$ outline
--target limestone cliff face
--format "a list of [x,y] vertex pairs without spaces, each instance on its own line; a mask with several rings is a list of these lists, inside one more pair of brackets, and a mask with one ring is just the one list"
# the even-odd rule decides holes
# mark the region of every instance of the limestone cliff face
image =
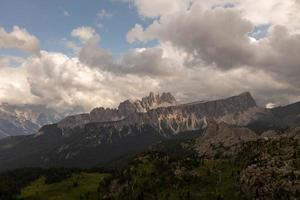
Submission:
[[[139,113],[146,113],[151,110],[157,108],[162,107],[166,107],[176,105],[176,101],[174,97],[169,93],[155,94],[152,92],[150,92],[149,96],[141,98],[143,100],[127,100],[119,104],[118,109],[103,108],[103,107],[93,109],[90,113],[87,113],[78,115],[70,116],[66,118],[59,122],[59,127],[64,128],[71,128],[79,126],[83,126],[85,124],[93,122],[94,123],[109,122],[113,122],[120,121],[126,119],[130,116],[135,115],[139,115]],[[136,116],[133,117],[136,118]]]
[[58,128],[67,129],[78,127],[83,127],[89,123],[99,123],[99,126],[107,127],[108,126],[113,126],[119,130],[120,130],[124,127],[128,127],[133,125],[137,126],[141,126],[145,124],[152,126],[163,135],[175,134],[184,131],[195,130],[202,129],[206,125],[205,119],[208,118],[221,122],[238,125],[245,125],[257,117],[261,113],[265,112],[265,110],[257,107],[255,102],[250,93],[246,92],[236,96],[225,99],[203,102],[197,102],[185,104],[176,104],[175,98],[169,93],[163,93],[162,95],[150,93],[148,97],[145,97],[140,100],[127,100],[121,103],[117,109],[94,108],[90,113],[73,116],[68,117],[58,123]]

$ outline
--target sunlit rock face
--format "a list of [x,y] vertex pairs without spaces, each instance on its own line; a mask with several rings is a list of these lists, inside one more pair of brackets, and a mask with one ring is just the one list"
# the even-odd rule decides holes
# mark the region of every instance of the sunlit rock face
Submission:
[[256,102],[248,92],[225,99],[203,102],[203,101],[185,104],[178,104],[175,98],[169,93],[155,94],[151,92],[147,97],[142,98],[142,100],[127,100],[119,104],[118,109],[100,108],[93,109],[90,113],[72,116],[66,118],[58,123],[58,127],[64,129],[79,127],[84,127],[85,124],[92,123],[101,123],[101,126],[113,126],[120,130],[125,126],[135,125],[140,126],[146,124],[150,125],[163,135],[175,134],[184,131],[186,131],[202,129],[206,124],[205,119],[210,118],[231,124],[242,125],[246,125],[253,119],[257,118],[258,114],[266,112],[265,110],[256,106]]

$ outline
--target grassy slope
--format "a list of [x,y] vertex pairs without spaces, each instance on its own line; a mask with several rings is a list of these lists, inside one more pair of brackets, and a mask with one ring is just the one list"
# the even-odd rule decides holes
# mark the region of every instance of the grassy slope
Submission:
[[58,183],[46,184],[45,181],[45,177],[42,177],[36,180],[22,190],[20,198],[34,200],[42,199],[43,200],[67,200],[80,199],[89,195],[89,199],[97,199],[98,196],[97,189],[104,177],[108,176],[107,174],[91,173],[81,173],[79,174],[75,174],[71,177]]

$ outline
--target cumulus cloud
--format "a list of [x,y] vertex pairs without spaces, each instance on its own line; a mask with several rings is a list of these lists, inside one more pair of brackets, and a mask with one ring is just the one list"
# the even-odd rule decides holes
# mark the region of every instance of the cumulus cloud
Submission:
[[39,40],[33,35],[27,32],[28,31],[17,26],[14,26],[12,31],[11,32],[7,32],[4,28],[0,27],[0,49],[3,48],[15,48],[25,52],[31,53],[37,55],[39,55],[40,51],[39,44]]
[[153,1],[145,0],[131,0],[131,1],[137,8],[140,15],[145,17],[152,18],[158,17],[162,15],[174,13],[183,9],[187,7],[189,3],[189,0],[151,0]]
[[0,56],[0,68],[13,67],[17,67],[21,64],[23,63],[24,59],[22,57],[14,56]]
[[[187,53],[185,64],[186,67],[214,68],[216,67],[220,70],[227,70],[247,68],[251,68],[255,71],[259,70],[269,74],[276,80],[289,86],[286,88],[292,96],[299,94],[299,89],[300,83],[299,78],[300,70],[299,65],[300,61],[297,53],[300,49],[300,35],[296,32],[291,30],[291,23],[287,20],[278,20],[269,13],[261,12],[265,9],[269,9],[268,5],[272,7],[276,16],[281,9],[283,16],[277,18],[288,18],[290,14],[295,13],[293,8],[288,5],[295,5],[296,1],[288,1],[284,3],[273,1],[274,2],[267,1],[261,4],[256,3],[252,1],[221,1],[217,0],[207,2],[195,0],[190,7],[181,9],[181,10],[171,14],[163,14],[151,24],[145,28],[140,25],[136,25],[128,32],[127,37],[128,42],[146,42],[156,39],[161,43],[169,43]],[[249,36],[256,26],[265,23],[271,23],[269,30],[265,37],[255,41]],[[261,17],[266,21],[261,21],[252,17],[250,13],[254,13],[253,5],[260,9]],[[244,6],[249,4],[249,9]],[[265,84],[260,86],[265,89]]]
[[149,77],[141,77],[128,74],[119,76],[109,72],[98,69],[92,68],[79,61],[79,59],[75,57],[72,58],[60,53],[42,51],[40,57],[29,57],[17,68],[12,68],[8,66],[0,68],[0,102],[6,102],[18,104],[45,104],[62,112],[70,109],[79,110],[83,109],[87,111],[97,106],[112,107],[117,106],[119,102],[129,97],[140,97],[144,95],[143,89],[147,87],[151,90],[157,91],[159,86],[158,81]]
[[15,68],[11,67],[8,61],[2,60],[0,69],[0,103],[4,102],[8,102],[14,104],[24,104],[31,103],[34,101],[34,97],[35,96],[30,93],[30,86],[27,80],[27,72],[25,68]]
[[114,60],[111,52],[105,49],[101,48],[98,47],[100,41],[99,37],[95,37],[93,38],[92,38],[83,45],[79,52],[79,56],[78,56],[80,61],[92,67],[110,71],[114,71],[115,66],[115,62]]
[[[171,73],[167,76],[161,76],[161,69],[157,69],[158,72],[148,71],[154,69],[142,69],[149,64],[142,61],[150,54],[149,59],[153,56],[159,61],[151,63],[162,62],[164,56],[169,55],[169,60],[175,52],[160,52],[168,48],[162,45],[161,49],[151,49],[147,53],[145,49],[135,50],[137,52],[127,52],[134,54],[129,56],[129,61],[122,61],[125,63],[139,63],[143,65],[140,70],[136,64],[133,69],[122,73],[118,73],[105,69],[92,67],[88,64],[82,62],[76,57],[69,57],[63,54],[42,51],[40,57],[30,57],[25,60],[20,67],[16,68],[6,67],[0,70],[0,76],[5,77],[0,80],[0,102],[45,104],[60,111],[82,108],[87,111],[97,106],[114,107],[121,101],[128,98],[134,98],[143,96],[150,91],[160,92],[165,91],[171,91],[182,102],[207,99],[214,99],[228,96],[245,91],[252,91],[255,96],[259,101],[260,105],[264,105],[268,101],[286,103],[293,99],[299,98],[299,92],[294,88],[290,86],[288,82],[278,79],[270,74],[260,70],[249,68],[236,68],[225,71],[214,67],[179,68],[177,73]],[[139,55],[138,52],[146,54]]]
[[156,48],[140,49],[134,49],[129,51],[123,55],[120,69],[119,70],[124,73],[139,74],[143,75],[156,76],[169,76],[173,75],[177,73],[181,70],[181,67],[179,63],[178,63],[174,60],[163,56],[163,49],[159,47],[154,47]]
[[142,41],[157,38],[161,41],[165,42],[169,42],[183,49],[195,57],[195,59],[200,59],[204,61],[208,64],[214,63],[219,66],[225,68],[230,68],[237,65],[244,64],[248,64],[249,60],[253,59],[253,52],[251,51],[250,40],[248,36],[252,29],[251,23],[246,20],[242,19],[240,13],[234,10],[221,9],[209,10],[210,11],[205,10],[198,4],[194,4],[189,10],[183,11],[173,15],[172,17],[164,17],[159,21],[155,21],[143,31],[140,25],[136,25],[128,34],[127,36],[129,43],[137,40]]
[[168,57],[164,55],[165,50],[163,50],[163,47],[146,48],[134,49],[129,50],[122,55],[120,61],[115,60],[111,52],[105,49],[99,47],[99,41],[97,38],[93,38],[86,43],[81,49],[78,56],[80,61],[85,64],[93,68],[111,72],[118,75],[127,74],[151,76],[169,76],[179,72],[182,68],[179,62]]
[[137,24],[128,32],[126,37],[128,42],[130,43],[139,42],[145,42],[155,39],[154,35],[149,34],[151,33],[146,34],[143,28],[140,24]]
[[257,2],[250,0],[238,0],[236,4],[236,8],[240,10],[245,18],[246,18],[256,25],[264,24],[279,25],[283,25],[287,27],[291,32],[298,32],[299,34],[300,28],[300,23],[299,25],[300,15],[299,17],[300,2],[297,0],[287,0],[283,1],[279,0],[266,0],[262,2]]
[[78,27],[73,30],[72,29],[71,35],[74,37],[78,38],[83,42],[85,42],[96,36],[100,38],[100,36],[96,34],[96,32],[92,27],[84,26],[80,26],[82,27]]

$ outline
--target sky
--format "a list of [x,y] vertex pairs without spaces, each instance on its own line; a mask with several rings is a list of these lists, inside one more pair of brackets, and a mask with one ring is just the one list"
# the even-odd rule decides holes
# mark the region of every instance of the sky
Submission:
[[300,101],[300,25],[300,0],[265,0],[261,2],[250,0],[91,0],[54,0],[50,1],[30,0],[0,0],[0,103],[45,105],[60,111],[87,111],[95,107],[116,107],[120,101],[130,98],[140,98],[151,92],[171,92],[181,102],[216,99],[238,94],[249,90],[260,106],[277,106]]

